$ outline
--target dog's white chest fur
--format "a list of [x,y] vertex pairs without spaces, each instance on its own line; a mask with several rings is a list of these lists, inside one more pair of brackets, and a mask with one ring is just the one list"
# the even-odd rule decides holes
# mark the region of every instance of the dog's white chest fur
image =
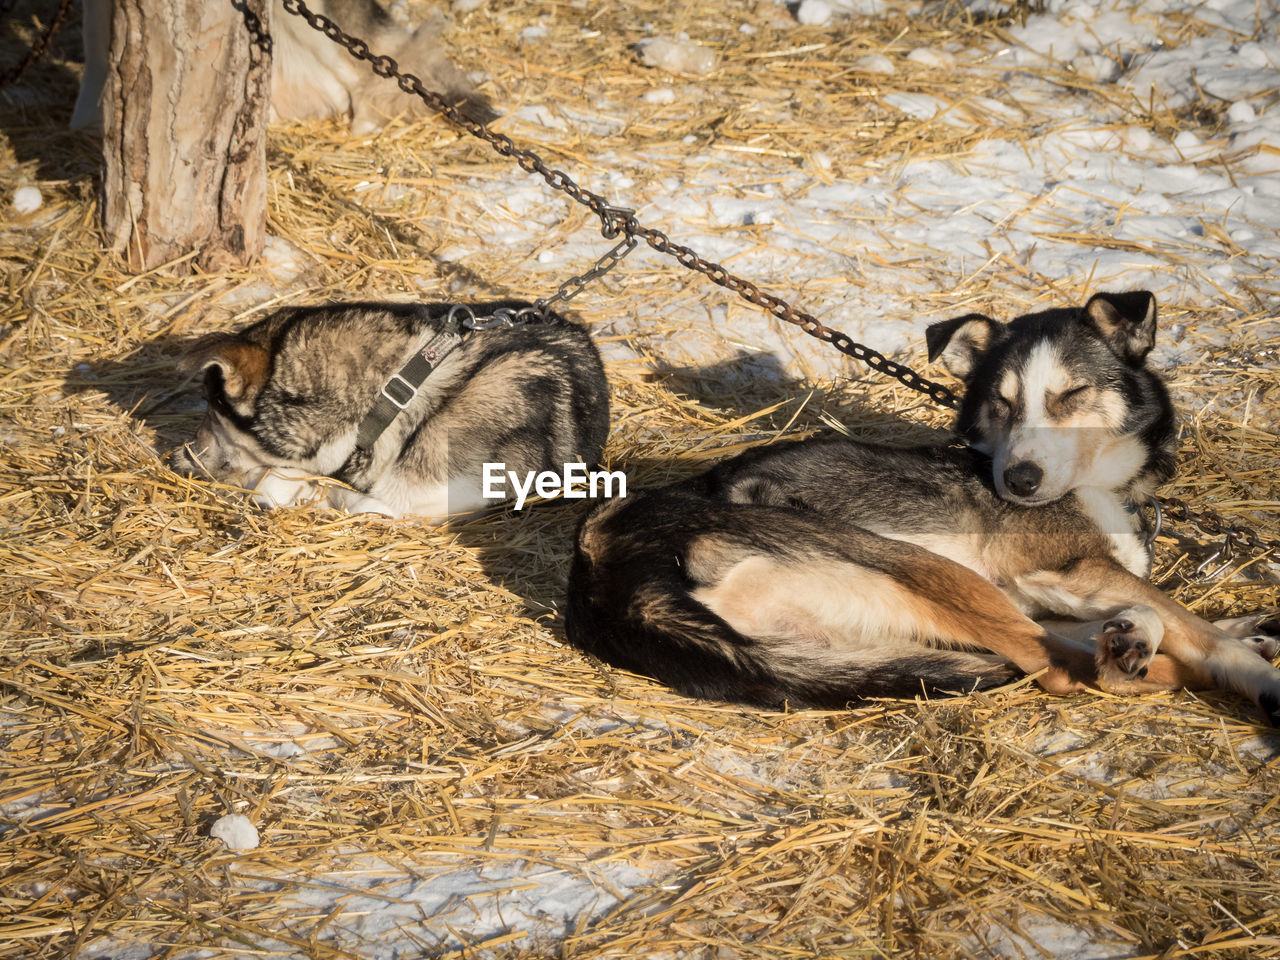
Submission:
[[1111,542],[1111,553],[1115,560],[1131,573],[1144,579],[1150,574],[1151,556],[1133,512],[1113,493],[1096,488],[1080,488],[1075,491],[1075,496],[1085,513]]

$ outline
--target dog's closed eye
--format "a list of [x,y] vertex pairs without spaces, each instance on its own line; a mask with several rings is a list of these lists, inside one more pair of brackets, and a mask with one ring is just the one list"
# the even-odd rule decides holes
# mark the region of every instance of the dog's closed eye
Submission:
[[1009,400],[1002,396],[997,394],[992,397],[988,406],[989,412],[992,418],[1002,421],[1007,419],[1012,415],[1013,409],[1013,405]]
[[1046,405],[1049,413],[1057,417],[1067,416],[1080,408],[1090,395],[1093,388],[1086,384],[1065,390],[1049,398]]

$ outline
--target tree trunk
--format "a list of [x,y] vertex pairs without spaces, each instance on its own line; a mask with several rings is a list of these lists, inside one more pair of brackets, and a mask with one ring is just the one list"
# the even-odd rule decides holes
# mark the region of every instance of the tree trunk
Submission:
[[250,263],[261,253],[264,241],[266,188],[265,139],[270,79],[267,0],[108,0],[113,3],[109,65],[104,108],[104,229],[111,247],[135,270],[149,270],[195,253],[173,268],[184,273],[194,264],[212,272]]

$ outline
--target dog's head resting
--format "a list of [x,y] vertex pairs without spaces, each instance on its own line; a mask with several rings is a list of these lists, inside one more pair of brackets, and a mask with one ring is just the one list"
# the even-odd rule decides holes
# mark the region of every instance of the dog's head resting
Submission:
[[251,428],[256,402],[267,384],[271,370],[271,356],[264,345],[239,335],[214,334],[197,341],[180,360],[179,371],[188,374],[202,374],[204,393],[209,407],[193,441],[173,453],[171,462],[175,469],[185,473],[199,473],[240,486],[251,487],[257,483],[265,469],[281,459],[262,450]]
[[206,474],[218,480],[253,490],[270,471],[286,471],[313,476],[334,475],[352,455],[359,423],[388,376],[402,364],[406,350],[419,336],[424,314],[442,320],[444,314],[420,304],[356,304],[286,307],[237,332],[212,334],[193,343],[179,363],[180,372],[201,376],[208,409],[194,441],[173,455],[172,466],[181,472]]
[[955,428],[972,446],[992,456],[993,483],[1001,499],[1029,506],[1051,502],[1078,488],[1096,488],[1118,492],[1134,502],[1145,498],[1173,474],[1177,430],[1173,410],[1164,381],[1145,364],[1155,339],[1157,304],[1150,292],[1096,293],[1082,308],[1058,309],[1026,315],[1004,324],[977,313],[930,325],[925,334],[931,361],[942,356],[949,370],[964,381],[966,389]]
[[202,376],[208,409],[193,441],[174,453],[170,464],[180,472],[202,474],[241,487],[254,489],[269,471],[285,469],[321,476],[338,468],[350,453],[355,431],[357,402],[377,392],[373,381],[383,352],[400,349],[400,341],[377,330],[370,336],[347,315],[320,308],[293,308],[276,313],[236,333],[215,333],[193,343],[179,363],[180,372]]

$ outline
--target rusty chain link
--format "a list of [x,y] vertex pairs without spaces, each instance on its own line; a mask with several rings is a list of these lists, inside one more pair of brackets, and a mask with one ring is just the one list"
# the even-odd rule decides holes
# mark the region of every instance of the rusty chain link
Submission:
[[554,304],[567,302],[577,296],[591,283],[608,273],[636,248],[638,241],[634,235],[628,233],[620,242],[600,257],[590,269],[563,282],[552,296],[535,301],[534,307],[544,314]]
[[1221,537],[1224,550],[1241,548],[1256,555],[1273,552],[1280,556],[1280,539],[1264,537],[1247,525],[1230,521],[1213,511],[1196,509],[1180,498],[1166,496],[1160,498],[1165,514],[1174,520],[1193,525],[1211,537]]
[[[608,240],[625,233],[626,239],[602,257],[592,269],[563,283],[557,293],[539,304],[547,305],[575,297],[587,284],[615,267],[635,246],[635,238],[643,239],[652,249],[707,277],[713,282],[850,357],[949,408],[957,409],[960,400],[951,389],[927,378],[825,324],[715,262],[674,241],[663,232],[639,223],[633,210],[610,204],[605,198],[578,185],[569,174],[549,166],[536,152],[517,146],[511,138],[469,118],[439,94],[426,88],[418,77],[402,71],[392,57],[373,54],[365,41],[345,33],[334,21],[307,8],[304,0],[281,0],[286,13],[301,17],[313,28],[346,49],[353,58],[368,63],[375,74],[396,81],[403,92],[414,95],[451,122],[489,144],[498,155],[513,159],[525,172],[536,173],[552,188],[591,210],[601,221],[601,234]],[[1179,498],[1165,497],[1160,499],[1168,518],[1192,524],[1211,537],[1222,536],[1224,547],[1242,547],[1257,553],[1280,552],[1280,539],[1266,539],[1247,525],[1228,521],[1212,511],[1195,509]]]
[[74,0],[61,0],[58,8],[42,34],[38,37],[22,60],[16,65],[0,75],[0,87],[11,85],[21,78],[25,73],[44,53],[53,38],[65,24],[70,14]]

